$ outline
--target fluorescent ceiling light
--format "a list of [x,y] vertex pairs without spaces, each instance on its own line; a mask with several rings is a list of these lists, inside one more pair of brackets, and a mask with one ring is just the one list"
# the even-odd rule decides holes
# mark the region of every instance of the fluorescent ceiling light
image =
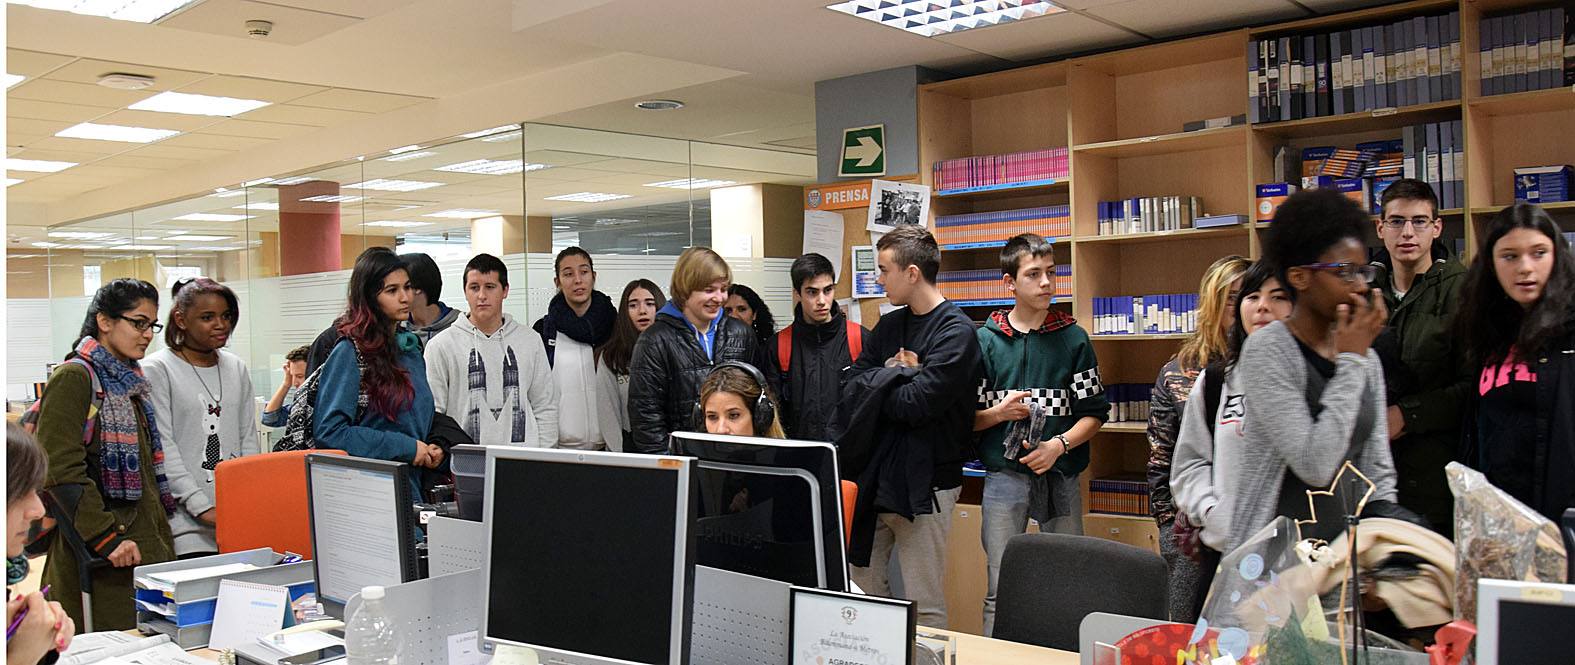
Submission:
[[314,180],[314,178],[306,176],[297,176],[274,181],[272,184],[276,186],[290,186],[300,184]]
[[55,173],[78,165],[73,162],[6,158],[5,163],[5,169],[9,171],[22,171],[46,173]]
[[516,124],[511,124],[482,130],[461,135],[462,138],[477,138],[507,132],[518,130],[520,126]]
[[423,146],[415,145],[408,145],[389,150],[388,153],[395,155],[414,151],[421,150]]
[[493,210],[467,209],[451,209],[423,215],[427,217],[457,219],[472,219],[493,216],[501,214],[499,211]]
[[251,180],[240,183],[240,187],[248,187],[257,186],[272,182],[273,178],[264,177],[262,178]]
[[645,186],[650,187],[693,190],[694,189],[704,189],[734,185],[737,181],[713,179],[678,179],[652,183],[646,183]]
[[39,248],[59,248],[65,246],[61,243],[45,242],[32,242],[31,246]]
[[180,134],[179,130],[172,130],[91,123],[81,123],[56,133],[55,137],[74,138],[134,143],[150,143]]
[[27,78],[21,75],[6,73],[3,76],[3,80],[7,89],[21,82]]
[[482,141],[487,142],[503,142],[517,139],[522,136],[522,131],[515,131],[505,134],[495,135],[482,138]]
[[185,242],[211,242],[230,239],[232,236],[201,235],[194,234],[170,235],[163,240],[169,240]]
[[174,220],[187,221],[218,222],[231,222],[244,220],[253,217],[249,215],[233,214],[223,213],[190,213],[173,218]]
[[279,210],[279,204],[276,202],[269,202],[259,201],[257,202],[248,202],[242,205],[233,206],[232,209],[259,210],[275,211]]
[[319,195],[298,199],[304,202],[350,203],[352,203],[364,200],[365,197],[346,195]]
[[488,175],[505,175],[550,168],[546,164],[526,163],[521,160],[499,160],[479,159],[433,168],[438,171]]
[[594,192],[578,192],[576,193],[546,197],[543,200],[562,201],[592,203],[596,203],[629,198],[633,197],[630,195]]
[[71,239],[80,240],[105,238],[115,235],[111,232],[62,231],[50,231],[47,235],[52,238]]
[[214,194],[210,195],[212,197],[223,198],[227,198],[239,196],[243,196],[247,193],[243,190],[230,190],[226,188],[216,188]]
[[7,0],[8,4],[15,4],[31,6],[42,9],[64,11],[78,14],[103,17],[112,19],[144,23],[152,23],[195,1],[193,0]]
[[11,178],[6,178],[6,188],[23,182],[25,181],[21,179]]
[[361,226],[370,227],[408,228],[432,225],[433,223],[429,222],[394,220],[382,220],[378,221],[366,222]]
[[153,245],[131,244],[125,244],[123,245],[117,245],[111,248],[117,250],[140,251],[156,251],[173,249],[176,247],[169,245]]
[[382,191],[388,191],[405,192],[422,190],[440,186],[444,184],[439,182],[405,180],[393,179],[373,179],[361,182],[343,185],[343,189],[366,189]]
[[136,110],[193,115],[224,117],[234,116],[270,105],[270,102],[258,100],[175,92],[169,91],[152,96],[129,106],[130,110]]
[[931,37],[1038,17],[1065,11],[1049,2],[1038,0],[851,0],[827,5],[828,9],[926,37]]
[[438,153],[431,151],[417,151],[415,152],[407,152],[396,154],[392,156],[383,158],[383,161],[392,162],[402,162],[435,155]]

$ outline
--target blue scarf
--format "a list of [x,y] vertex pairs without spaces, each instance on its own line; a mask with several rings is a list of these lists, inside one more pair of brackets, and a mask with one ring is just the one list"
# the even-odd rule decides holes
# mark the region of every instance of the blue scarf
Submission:
[[164,455],[150,395],[151,391],[140,367],[134,362],[121,361],[90,336],[78,343],[76,354],[90,363],[104,391],[103,401],[98,414],[98,435],[101,446],[100,488],[107,498],[136,502],[141,499],[144,490],[140,452],[140,429],[135,412],[140,409],[144,416],[149,437],[153,468],[161,501],[167,513],[173,514],[176,505],[169,489],[164,467]]

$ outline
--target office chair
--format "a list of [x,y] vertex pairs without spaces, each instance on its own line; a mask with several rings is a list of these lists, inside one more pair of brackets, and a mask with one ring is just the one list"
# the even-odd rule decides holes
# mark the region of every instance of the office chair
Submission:
[[857,484],[848,480],[841,480],[842,515],[845,543],[845,547],[849,546],[851,541],[851,532],[854,512],[858,490]]
[[216,514],[217,519],[216,538],[220,553],[225,553],[267,547],[277,552],[290,551],[311,559],[312,549],[307,493],[305,456],[312,453],[346,455],[342,450],[320,449],[266,453],[221,461],[215,468]]
[[1162,558],[1150,551],[1098,538],[1060,534],[1029,533],[1009,539],[999,573],[995,623],[991,637],[1074,652],[1079,648],[1079,630],[1082,620],[1093,611],[1163,620],[1167,618],[1167,570]]

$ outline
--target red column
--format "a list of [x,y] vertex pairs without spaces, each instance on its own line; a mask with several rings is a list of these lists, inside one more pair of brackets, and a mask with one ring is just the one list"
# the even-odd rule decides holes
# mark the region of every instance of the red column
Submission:
[[340,192],[339,184],[331,181],[314,180],[299,184],[279,187],[279,238],[281,274],[285,276],[336,271],[341,269],[341,234],[340,203],[331,201],[309,201],[304,199],[322,196],[337,196]]

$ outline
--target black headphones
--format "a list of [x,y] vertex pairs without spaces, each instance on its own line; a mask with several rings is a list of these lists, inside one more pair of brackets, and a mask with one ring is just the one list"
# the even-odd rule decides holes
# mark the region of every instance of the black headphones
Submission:
[[[753,365],[738,361],[725,361],[714,366],[707,376],[707,380],[717,372],[725,368],[736,368],[748,374],[760,389],[760,394],[753,404],[748,405],[752,416],[753,425],[756,436],[764,436],[776,418],[775,408],[769,396],[769,385],[763,373]],[[691,417],[694,429],[700,432],[705,432],[704,409],[697,396],[697,400],[693,408]]]

